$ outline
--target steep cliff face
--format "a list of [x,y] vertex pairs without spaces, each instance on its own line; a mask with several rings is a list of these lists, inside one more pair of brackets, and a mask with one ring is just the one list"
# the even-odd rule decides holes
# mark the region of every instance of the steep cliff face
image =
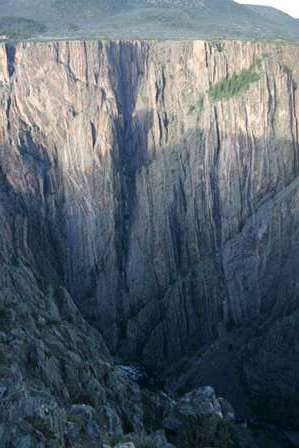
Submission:
[[[100,329],[112,352],[142,360],[149,365],[173,362],[217,338],[222,338],[235,326],[247,326],[263,335],[256,351],[251,344],[247,347],[250,353],[244,363],[244,374],[249,384],[254,383],[258,399],[291,400],[290,415],[298,401],[298,321],[297,316],[299,287],[297,279],[298,241],[298,176],[299,164],[298,141],[298,48],[243,42],[147,42],[143,41],[73,42],[30,43],[0,47],[0,121],[1,229],[0,244],[2,257],[6,263],[26,262],[44,283],[67,288],[89,321]],[[294,380],[289,383],[287,370],[290,359],[294,360]],[[276,359],[278,368],[269,373],[264,363]],[[270,333],[277,325],[276,339]]]

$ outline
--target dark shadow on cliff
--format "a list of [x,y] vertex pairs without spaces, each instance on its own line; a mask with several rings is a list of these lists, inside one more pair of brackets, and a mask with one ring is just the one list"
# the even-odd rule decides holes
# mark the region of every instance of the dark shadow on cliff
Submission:
[[[62,198],[55,190],[57,186],[54,175],[55,167],[55,162],[49,158],[46,148],[33,141],[30,129],[20,134],[18,151],[20,157],[17,162],[9,157],[9,145],[1,146],[0,151],[4,160],[0,168],[1,192],[1,206],[5,213],[6,224],[10,229],[10,237],[12,241],[3,238],[1,246],[7,262],[17,266],[20,261],[31,268],[42,290],[47,291],[49,285],[58,286],[63,284],[63,267],[64,263],[63,246],[63,231],[60,227],[63,222],[61,212]],[[14,163],[20,164],[15,168]]]
[[[133,285],[126,279],[126,291],[118,296],[118,300],[133,300],[127,315],[119,314],[120,339],[117,352],[130,359],[141,360],[151,366],[159,364],[160,353],[164,356],[160,368],[165,360],[175,365],[175,360],[182,359],[172,371],[175,378],[181,369],[186,372],[190,361],[192,365],[192,353],[196,353],[199,348],[208,354],[214,344],[227,348],[215,354],[215,360],[207,355],[206,371],[199,376],[199,370],[194,369],[194,377],[187,376],[186,389],[211,382],[214,386],[222,376],[217,392],[229,399],[235,394],[243,403],[244,414],[253,412],[249,409],[254,402],[258,413],[268,419],[282,417],[272,411],[274,403],[282,399],[278,392],[272,396],[271,387],[266,394],[262,384],[266,385],[268,373],[258,375],[253,382],[250,371],[258,352],[252,349],[251,343],[258,340],[259,334],[262,342],[273,325],[280,325],[281,315],[292,316],[298,307],[295,279],[295,272],[289,265],[298,261],[298,253],[291,240],[287,245],[285,241],[282,254],[273,249],[273,256],[268,259],[267,266],[259,285],[250,283],[252,264],[246,262],[257,256],[256,248],[262,253],[267,249],[263,242],[252,242],[252,253],[246,249],[252,237],[251,221],[259,214],[256,224],[257,235],[265,218],[271,230],[271,210],[278,208],[289,200],[279,197],[297,187],[297,168],[294,164],[293,176],[285,181],[269,181],[262,191],[257,194],[248,205],[245,193],[241,197],[240,215],[233,234],[219,244],[219,227],[223,226],[219,197],[213,197],[212,216],[214,224],[218,227],[216,236],[215,227],[198,223],[197,230],[199,259],[192,258],[185,238],[187,230],[185,218],[188,211],[185,188],[188,159],[186,151],[191,142],[198,152],[203,151],[204,143],[203,132],[189,130],[178,144],[166,146],[154,155],[148,153],[145,161],[134,173],[134,183],[141,175],[150,178],[158,166],[168,164],[169,170],[167,179],[169,190],[173,193],[172,198],[165,206],[164,212],[170,223],[171,240],[174,248],[174,265],[165,284],[152,284],[150,293],[145,297],[139,297],[137,304]],[[240,247],[236,268],[236,281],[241,281],[244,287],[242,292],[245,305],[241,318],[236,318],[227,285],[227,277],[230,271],[222,265],[228,261],[234,265],[233,258],[227,259],[231,250],[242,240],[244,234],[244,247]],[[279,389],[288,383],[288,367],[295,352],[291,355],[287,346],[283,347],[276,346],[280,367],[272,374],[275,387]],[[179,334],[171,307],[178,287],[181,299],[180,306],[181,320],[188,312],[194,316],[194,328],[186,327],[184,335]],[[202,297],[202,280],[207,284],[203,266],[213,264],[211,281],[218,286],[217,302],[211,301],[211,289]],[[287,394],[288,398],[283,406],[286,424],[293,414],[297,400],[296,381]],[[141,320],[143,328],[136,336],[135,344],[131,344],[128,323]],[[95,298],[87,316],[97,327],[97,302]],[[201,193],[202,205],[205,201],[204,192],[208,185],[213,186],[218,174],[212,173]],[[136,189],[128,190],[133,199],[130,219],[133,225]],[[160,351],[153,344],[151,352],[144,350],[150,338],[156,338]],[[282,141],[275,143],[275,147],[282,148],[294,144]],[[132,242],[130,232],[133,226],[128,226],[125,243]],[[244,136],[231,136],[242,144],[246,140]],[[257,148],[266,144],[264,140],[254,142]],[[282,291],[286,282],[290,286],[287,295]],[[261,343],[259,363],[265,355]],[[260,307],[255,306],[257,293],[261,302]],[[178,162],[174,170],[172,157],[176,159],[179,154]],[[224,312],[223,301],[228,302],[228,312]],[[229,353],[224,364],[220,363],[223,355]],[[294,231],[291,223],[285,233]],[[209,210],[206,203],[201,211]],[[155,333],[157,328],[162,328],[161,333]],[[266,352],[268,357],[272,349],[268,348]],[[287,404],[292,397],[293,406]],[[260,391],[254,391],[257,383]],[[166,186],[161,183],[161,191]],[[84,301],[80,304],[84,311]],[[280,374],[282,369],[287,375]]]
[[[273,182],[271,178],[261,192],[249,200],[241,190],[240,213],[233,232],[224,240],[219,239],[223,225],[223,216],[220,208],[222,191],[214,186],[219,180],[218,166],[221,148],[207,147],[204,132],[196,130],[187,131],[178,143],[165,145],[154,153],[148,150],[146,137],[152,125],[152,112],[145,111],[115,123],[116,153],[106,155],[113,158],[114,179],[121,187],[119,205],[115,211],[116,251],[120,261],[117,266],[119,291],[114,299],[117,305],[117,313],[114,317],[102,309],[104,297],[98,296],[96,275],[87,290],[74,297],[88,320],[105,334],[107,325],[115,323],[118,328],[118,349],[123,356],[164,368],[171,363],[175,368],[174,376],[186,371],[185,360],[203,348],[208,352],[230,340],[224,353],[230,353],[232,363],[225,370],[221,362],[214,368],[212,363],[221,361],[220,353],[211,358],[202,377],[198,377],[199,368],[194,370],[195,379],[186,374],[185,389],[209,381],[213,384],[213,374],[224,375],[223,394],[235,394],[235,383],[245,395],[249,392],[261,415],[263,404],[268,418],[276,418],[282,399],[282,390],[289,405],[283,404],[283,413],[289,419],[298,403],[298,370],[296,364],[296,339],[298,296],[295,267],[299,257],[297,246],[293,244],[297,239],[296,215],[287,222],[273,220],[283,205],[292,211],[292,195],[297,192],[298,167],[294,166],[293,174],[285,181]],[[1,175],[2,207],[6,210],[13,237],[13,264],[21,253],[41,280],[44,289],[54,282],[60,282],[70,289],[66,274],[66,228],[62,209],[65,199],[58,181],[68,174],[60,171],[59,163],[47,156],[47,149],[35,144],[31,134],[26,132],[20,136],[19,155],[30,179],[27,185],[32,187],[31,193],[23,193],[14,189],[15,182],[7,179],[7,159],[3,164]],[[134,238],[132,234],[136,217],[138,178],[151,179],[163,165],[165,175],[151,206],[157,207],[159,197],[163,198],[162,210],[169,225],[169,239],[173,252],[173,262],[163,284],[159,281],[148,285],[147,295],[139,296],[128,274],[127,264]],[[205,151],[214,151],[213,164],[206,178],[198,179],[199,187],[191,202],[186,192],[194,154],[204,157]],[[267,223],[267,231],[271,237],[281,235],[281,223],[286,225],[286,233],[268,257],[259,284],[255,284],[252,265],[268,250],[266,245],[258,236],[263,223]],[[235,286],[235,280],[242,284],[239,298],[245,310],[237,317],[231,292]],[[188,213],[191,206],[196,220],[193,224],[195,239],[190,242]],[[27,233],[26,241],[30,250],[25,249],[20,231],[26,224]],[[273,349],[271,333],[274,326],[280,336]],[[274,367],[272,372],[262,368],[265,356]],[[128,323],[140,322],[132,338]],[[294,142],[275,142],[275,148],[292,146]],[[245,136],[230,136],[231,140],[246,143]],[[292,383],[289,387],[289,365],[293,366]],[[258,149],[266,145],[263,140],[254,142]],[[254,305],[257,294],[262,303],[258,308]],[[36,183],[36,178],[43,179],[43,186]],[[243,185],[247,184],[245,165]],[[78,287],[81,280],[79,271],[77,277]],[[177,325],[185,319],[186,325]],[[98,260],[105,264],[99,253]],[[224,313],[224,303],[229,305]],[[289,336],[288,328],[294,328]],[[130,304],[125,308],[123,301]],[[273,147],[273,141],[266,143]],[[92,183],[93,172],[89,174]],[[181,365],[175,365],[181,358]],[[165,256],[162,252],[155,255]]]

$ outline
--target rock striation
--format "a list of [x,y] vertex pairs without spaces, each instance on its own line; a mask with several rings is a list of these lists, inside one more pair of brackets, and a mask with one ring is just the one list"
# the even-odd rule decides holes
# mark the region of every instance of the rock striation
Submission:
[[[298,136],[298,48],[273,44],[232,41],[223,42],[185,41],[62,41],[58,42],[8,44],[0,47],[0,130],[1,224],[0,249],[3,289],[9,295],[12,287],[19,307],[33,307],[32,298],[53,307],[48,292],[62,290],[71,297],[90,324],[100,331],[111,352],[162,368],[241,327],[249,330],[247,341],[240,349],[245,353],[240,363],[244,383],[260,413],[277,420],[282,418],[277,404],[283,403],[283,418],[298,424],[299,377],[298,358],[298,295],[297,266],[299,251],[298,173],[299,169]],[[6,294],[1,294],[4,317],[7,313]],[[9,320],[17,312],[12,305]],[[47,320],[47,312],[37,316]]]

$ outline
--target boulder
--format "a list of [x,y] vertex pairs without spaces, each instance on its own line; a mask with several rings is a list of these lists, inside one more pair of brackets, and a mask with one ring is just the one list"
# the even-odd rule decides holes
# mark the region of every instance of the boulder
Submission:
[[224,418],[220,402],[216,397],[214,389],[209,386],[199,388],[183,396],[170,411],[163,421],[167,439],[176,446],[190,448],[194,446],[221,446],[221,448],[229,447],[231,442],[230,428],[228,423]]
[[113,448],[135,448],[135,447],[134,443],[130,442],[125,442],[127,443],[120,443],[114,446],[116,447]]

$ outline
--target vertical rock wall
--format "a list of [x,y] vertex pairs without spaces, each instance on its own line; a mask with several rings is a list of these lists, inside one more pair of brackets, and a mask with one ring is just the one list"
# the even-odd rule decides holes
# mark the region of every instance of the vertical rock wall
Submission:
[[[149,364],[175,361],[183,355],[222,334],[223,328],[273,318],[293,312],[298,306],[297,262],[298,258],[298,83],[299,73],[297,48],[245,42],[227,42],[217,45],[202,41],[186,42],[145,42],[141,41],[88,42],[20,43],[16,47],[4,46],[0,47],[0,161],[3,232],[1,236],[1,257],[23,257],[45,282],[66,286],[85,314],[103,333],[112,351],[142,359]],[[212,86],[253,67],[260,76],[238,95],[213,102],[209,94]]]

